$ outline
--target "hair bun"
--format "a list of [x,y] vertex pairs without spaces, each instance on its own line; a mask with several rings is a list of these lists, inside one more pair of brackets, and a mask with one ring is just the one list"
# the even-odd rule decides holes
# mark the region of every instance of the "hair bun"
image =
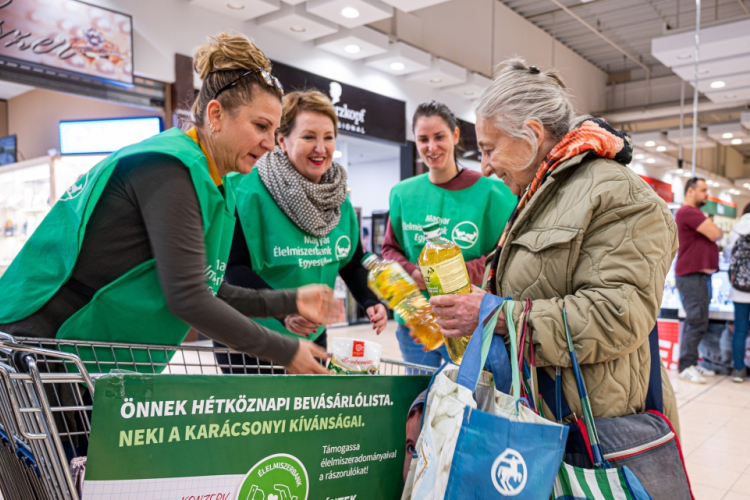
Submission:
[[262,51],[251,41],[245,36],[239,33],[222,33],[214,37],[209,37],[208,42],[199,48],[194,57],[194,69],[203,81],[209,74],[219,71],[227,71],[231,70],[244,71],[260,68],[270,72],[271,64]]

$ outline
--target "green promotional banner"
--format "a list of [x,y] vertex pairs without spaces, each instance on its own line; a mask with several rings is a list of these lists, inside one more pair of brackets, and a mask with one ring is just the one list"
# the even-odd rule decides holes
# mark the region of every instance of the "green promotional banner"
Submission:
[[430,384],[428,376],[242,376],[113,374],[97,379],[83,499],[236,500],[353,500],[398,499],[402,495],[407,413],[413,401]]

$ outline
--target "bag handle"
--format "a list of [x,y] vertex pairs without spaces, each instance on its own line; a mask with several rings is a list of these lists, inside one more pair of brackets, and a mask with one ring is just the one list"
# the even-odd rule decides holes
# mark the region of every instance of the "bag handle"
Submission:
[[[513,317],[514,300],[506,299],[505,303],[506,307],[506,321],[508,329],[511,349],[511,359],[515,361],[511,362],[512,385],[512,394],[518,403],[522,396],[521,391],[520,373],[518,364],[515,360],[518,360],[518,351],[517,334]],[[516,403],[516,412],[518,412],[518,406]]]
[[480,307],[478,325],[472,335],[461,362],[456,382],[460,385],[474,392],[478,383],[480,375],[488,356],[494,335],[494,331],[504,299],[488,293],[483,296]]
[[564,305],[562,312],[567,344],[570,356],[571,364],[579,394],[584,421],[589,439],[595,469],[611,468],[609,464],[604,458],[603,453],[595,425],[587,392],[575,351],[571,335],[566,312]]

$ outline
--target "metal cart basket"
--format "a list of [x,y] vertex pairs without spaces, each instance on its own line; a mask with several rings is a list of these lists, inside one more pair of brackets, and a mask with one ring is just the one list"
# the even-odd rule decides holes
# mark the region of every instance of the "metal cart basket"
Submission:
[[[93,380],[114,370],[158,374],[286,374],[283,366],[274,366],[223,347],[216,347],[203,343],[179,346],[128,344],[14,337],[0,333],[0,492],[5,500],[79,499],[78,491],[82,477],[72,474],[70,464],[84,455],[90,432],[90,419],[94,389]],[[386,375],[431,375],[435,368],[385,359],[380,364],[380,373]]]

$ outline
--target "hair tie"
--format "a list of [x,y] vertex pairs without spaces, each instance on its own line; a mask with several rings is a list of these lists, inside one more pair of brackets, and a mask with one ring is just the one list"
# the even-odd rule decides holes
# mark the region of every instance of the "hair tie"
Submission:
[[529,72],[532,74],[538,74],[540,73],[540,69],[538,67],[534,66],[529,66]]

